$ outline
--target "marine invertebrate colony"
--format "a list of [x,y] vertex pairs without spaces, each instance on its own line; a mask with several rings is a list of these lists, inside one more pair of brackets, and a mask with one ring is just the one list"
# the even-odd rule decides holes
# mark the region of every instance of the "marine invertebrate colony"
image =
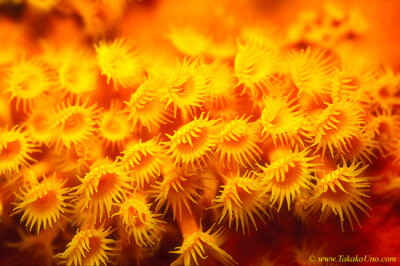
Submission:
[[[397,27],[387,25],[390,19],[379,20],[362,18],[400,10],[397,1],[373,1],[361,8],[356,0],[343,1],[333,0],[331,5],[311,0],[266,1],[98,0],[33,0],[19,1],[9,0],[0,3],[0,262],[5,265],[249,265],[274,265],[309,264],[310,254],[322,258],[339,254],[385,256],[400,254],[400,244],[393,243],[398,237],[398,207],[400,196],[400,54],[396,57],[399,44],[382,39],[385,35],[398,36]],[[387,243],[384,233],[390,234],[391,243]],[[378,229],[382,236],[371,239]]]

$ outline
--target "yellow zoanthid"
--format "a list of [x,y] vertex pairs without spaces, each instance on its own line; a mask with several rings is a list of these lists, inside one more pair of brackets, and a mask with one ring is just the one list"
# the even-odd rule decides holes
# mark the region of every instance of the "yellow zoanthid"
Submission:
[[365,122],[364,117],[365,113],[358,103],[346,100],[340,100],[331,104],[327,103],[325,108],[312,123],[309,124],[307,129],[310,133],[310,135],[312,146],[316,146],[316,152],[322,149],[322,157],[324,157],[327,147],[334,158],[334,148],[340,152],[346,150],[348,143],[352,137],[357,135],[362,129]]
[[209,114],[204,117],[204,113],[202,113],[199,118],[195,118],[190,122],[180,128],[171,135],[166,134],[170,141],[164,143],[168,149],[168,154],[170,154],[170,158],[174,161],[174,165],[185,166],[191,165],[193,169],[203,164],[206,165],[209,158],[212,153],[212,148],[217,144],[216,124],[219,120],[209,120]]
[[298,105],[294,103],[294,100],[288,100],[289,96],[283,96],[276,98],[266,96],[263,100],[263,107],[261,115],[258,121],[262,126],[262,135],[266,137],[272,136],[271,137],[276,146],[278,139],[282,145],[288,144],[292,146],[299,144],[304,146],[302,138],[305,134],[304,129],[305,123],[305,119]]
[[373,136],[373,140],[377,142],[382,155],[386,156],[387,152],[392,152],[393,140],[393,136],[396,136],[400,130],[400,115],[394,112],[390,111],[377,111],[372,113],[369,117],[366,117],[366,128],[367,132],[370,132]]
[[361,103],[366,105],[370,104],[371,101],[368,95],[368,91],[370,87],[374,82],[375,74],[376,76],[375,69],[363,66],[363,67],[357,65],[350,67],[343,66],[339,69],[338,67],[336,70],[332,81],[330,97],[335,101],[346,100],[353,100]]
[[147,203],[147,198],[143,195],[137,194],[133,194],[119,205],[119,211],[112,215],[114,216],[118,214],[122,222],[125,226],[125,229],[128,234],[128,241],[130,244],[130,238],[133,236],[136,244],[140,246],[154,246],[154,239],[158,240],[157,233],[160,229],[160,224],[166,223],[156,218],[162,214],[154,214],[150,209],[151,203]]
[[203,180],[193,172],[188,172],[183,169],[178,167],[174,167],[170,165],[166,167],[166,168],[163,180],[152,186],[154,188],[151,192],[157,202],[156,209],[158,210],[165,205],[165,209],[164,213],[166,213],[171,206],[172,210],[174,221],[177,215],[179,217],[178,221],[182,219],[182,214],[185,208],[190,214],[192,210],[191,204],[197,204],[196,198],[197,199],[201,198],[200,193],[204,188]]
[[63,146],[69,148],[73,145],[81,142],[93,137],[94,133],[99,111],[96,103],[88,107],[88,98],[83,103],[79,98],[73,105],[68,98],[66,105],[64,102],[56,108],[53,118],[53,125],[50,126],[54,129],[54,134],[57,134],[56,143],[56,149],[59,150]]
[[40,151],[37,147],[38,146],[34,141],[23,128],[22,126],[15,126],[10,130],[7,128],[0,128],[0,173],[2,173],[14,171],[18,171],[20,166],[29,166],[29,161],[33,162],[37,161],[29,154]]
[[27,115],[26,119],[24,123],[27,132],[31,137],[33,139],[39,143],[47,145],[55,141],[55,135],[51,128],[54,116],[46,109],[40,107],[44,104],[51,105],[51,100],[44,100],[37,103],[38,104],[34,104],[32,110],[26,113]]
[[131,178],[132,183],[136,187],[143,187],[147,184],[151,182],[160,175],[162,165],[165,163],[166,156],[164,147],[159,143],[159,139],[160,138],[156,137],[144,142],[140,138],[139,142],[131,142],[127,144],[121,155],[118,159],[122,166],[127,172]]
[[145,126],[150,132],[154,128],[171,121],[170,119],[172,116],[171,112],[165,107],[166,103],[165,99],[160,95],[161,89],[159,88],[165,85],[165,81],[164,80],[152,77],[146,80],[139,86],[135,92],[131,94],[130,100],[124,102],[127,106],[127,111],[129,118],[132,122],[131,129],[135,128],[139,126]]
[[198,56],[206,52],[208,47],[210,44],[210,38],[204,34],[194,27],[187,25],[183,27],[172,27],[167,36],[172,43],[175,47],[177,49],[184,54],[191,56]]
[[121,148],[125,142],[132,134],[130,124],[128,121],[129,116],[122,110],[121,104],[118,102],[113,102],[108,110],[102,111],[99,115],[99,123],[98,121],[99,129],[99,137],[104,144],[106,148],[111,145],[112,149],[116,147]]
[[120,85],[124,88],[130,87],[141,82],[143,77],[143,64],[141,59],[137,50],[135,50],[132,41],[119,38],[112,42],[102,41],[95,45],[95,49],[97,54],[97,59],[101,72],[101,74],[107,76],[107,84],[112,80],[116,89]]
[[198,60],[185,59],[182,63],[177,63],[168,76],[166,83],[162,88],[161,93],[165,93],[165,97],[162,97],[167,100],[166,108],[172,103],[174,107],[174,117],[178,109],[185,113],[193,115],[196,107],[201,107],[205,101],[207,80],[206,79],[207,75],[199,70]]
[[326,94],[331,93],[329,89],[334,75],[334,67],[336,62],[325,51],[318,49],[311,49],[309,46],[307,49],[292,53],[289,59],[290,71],[293,83],[297,86],[299,94],[307,94],[313,97],[316,101]]
[[90,93],[95,91],[97,87],[98,77],[98,69],[96,59],[94,55],[86,51],[80,51],[76,52],[67,50],[68,51],[60,55],[64,57],[58,68],[58,78],[61,88],[65,90],[65,93],[69,93],[73,95],[81,95],[85,93]]
[[272,79],[274,74],[279,71],[279,66],[280,56],[278,47],[272,41],[256,35],[253,35],[244,42],[238,42],[238,51],[236,55],[234,65],[235,75],[239,81],[238,84],[244,84],[243,94],[249,88],[252,95],[256,94],[256,92],[261,92],[266,91],[270,79]]
[[200,70],[206,77],[207,86],[205,102],[202,107],[206,111],[211,111],[211,116],[214,118],[234,119],[238,115],[236,110],[239,100],[238,94],[235,90],[235,85],[236,81],[233,75],[233,68],[221,60],[216,60],[209,64],[204,63],[200,64]]
[[260,155],[262,152],[258,145],[259,139],[257,125],[253,122],[249,122],[250,116],[246,118],[244,114],[242,117],[237,117],[233,120],[226,123],[218,135],[218,141],[216,147],[216,155],[220,157],[220,161],[228,165],[232,163],[233,165],[239,164],[243,166],[255,164],[253,163],[260,159]]
[[373,139],[373,133],[368,131],[363,128],[362,130],[357,132],[352,136],[346,140],[346,146],[342,152],[338,152],[338,156],[334,156],[339,159],[341,154],[346,160],[351,161],[355,160],[357,162],[361,161],[365,163],[367,162],[371,163],[373,158],[378,158],[374,153],[378,150],[378,142]]
[[187,266],[194,265],[193,262],[197,265],[199,265],[198,258],[205,260],[208,254],[209,255],[216,260],[225,265],[235,265],[237,264],[235,260],[228,253],[219,247],[221,246],[227,237],[226,232],[223,228],[219,228],[219,229],[212,233],[214,226],[205,232],[203,232],[201,224],[199,229],[192,233],[184,236],[182,246],[176,247],[174,251],[170,251],[170,253],[178,254],[179,256],[175,261],[171,263],[172,266],[183,265]]
[[20,193],[15,194],[19,201],[13,211],[13,214],[17,214],[23,212],[21,219],[21,221],[26,221],[26,225],[31,230],[36,225],[38,235],[42,225],[45,230],[48,224],[52,228],[53,223],[57,223],[61,216],[67,209],[69,205],[67,201],[72,197],[68,194],[70,193],[70,188],[64,186],[67,180],[57,180],[54,174],[52,178],[44,178],[40,183],[38,182],[30,186],[25,186],[23,191],[20,187]]
[[249,225],[251,221],[257,231],[257,227],[254,216],[258,216],[263,223],[264,221],[263,215],[270,217],[266,210],[270,203],[268,194],[263,193],[264,188],[262,185],[261,180],[255,177],[251,172],[247,172],[243,175],[240,176],[239,169],[236,174],[229,177],[225,177],[226,183],[222,187],[220,193],[214,201],[216,204],[211,208],[216,208],[223,207],[222,213],[219,222],[221,222],[226,216],[228,213],[229,227],[231,227],[231,223],[235,220],[236,224],[236,231],[241,225],[243,234],[245,234],[245,230],[250,233]]
[[8,80],[8,88],[5,92],[11,93],[10,100],[16,99],[16,108],[18,109],[22,101],[23,110],[25,111],[29,108],[30,109],[32,105],[39,100],[43,99],[55,86],[55,78],[54,74],[50,69],[40,58],[35,57],[28,60],[23,59],[13,64],[10,68]]
[[116,250],[117,249],[111,246],[114,245],[118,242],[110,237],[113,231],[110,226],[107,230],[102,227],[98,228],[97,229],[93,227],[88,229],[78,229],[72,240],[68,243],[65,251],[56,255],[56,259],[57,258],[61,260],[59,261],[68,266],[73,265],[95,265],[97,266],[101,264],[107,265],[109,261],[109,257],[115,254]]
[[109,218],[111,210],[114,205],[121,202],[125,197],[125,192],[132,187],[129,184],[129,178],[123,168],[116,163],[105,159],[95,161],[92,165],[89,172],[88,171],[82,179],[78,177],[81,182],[76,188],[75,196],[77,196],[75,200],[81,201],[83,202],[81,210],[88,209],[89,212],[94,214],[93,217],[93,222],[102,221],[105,210]]
[[289,210],[292,202],[298,196],[309,192],[313,186],[311,181],[316,178],[313,175],[316,164],[311,162],[314,159],[319,156],[312,157],[308,157],[310,150],[307,148],[303,150],[299,151],[296,145],[294,152],[289,148],[284,147],[275,149],[270,156],[270,164],[259,166],[263,172],[255,174],[259,177],[264,188],[264,193],[270,193],[271,206],[278,202],[278,211],[279,211],[285,199]]
[[378,74],[376,78],[370,86],[370,88],[367,92],[373,105],[376,105],[377,107],[389,112],[393,110],[394,107],[400,105],[400,97],[398,93],[400,89],[400,75],[389,68],[386,68]]
[[363,197],[370,197],[366,194],[370,185],[368,178],[360,176],[368,166],[360,166],[361,162],[357,163],[354,160],[349,166],[344,159],[342,166],[338,165],[333,171],[325,172],[324,171],[318,180],[308,204],[310,211],[317,212],[319,209],[321,212],[320,221],[324,222],[332,213],[339,216],[340,223],[343,231],[343,225],[346,217],[353,231],[353,218],[360,225],[359,220],[356,214],[354,207],[356,207],[369,216],[366,210],[370,207],[364,202]]
[[200,71],[206,75],[207,87],[209,88],[206,92],[206,102],[210,102],[214,104],[219,107],[227,107],[227,103],[234,92],[235,83],[235,79],[233,75],[233,69],[226,63],[220,60],[216,60],[209,64],[199,64]]

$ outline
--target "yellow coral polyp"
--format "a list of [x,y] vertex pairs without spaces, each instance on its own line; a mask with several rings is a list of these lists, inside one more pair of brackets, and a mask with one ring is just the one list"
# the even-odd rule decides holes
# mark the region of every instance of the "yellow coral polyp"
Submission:
[[92,165],[90,171],[86,173],[84,177],[79,179],[82,183],[76,187],[76,191],[74,194],[80,197],[76,198],[84,203],[81,210],[88,209],[89,213],[93,213],[93,222],[96,223],[98,219],[101,223],[105,210],[109,218],[112,207],[116,204],[119,203],[125,198],[124,190],[132,188],[129,185],[129,179],[122,167],[113,162],[99,160]]
[[377,107],[382,109],[386,111],[391,111],[395,105],[400,106],[400,97],[398,93],[400,89],[400,75],[395,73],[392,69],[387,68],[379,74],[377,78],[372,83],[371,89],[367,91],[369,97],[370,97],[372,104],[376,105]]
[[167,81],[161,92],[166,94],[165,98],[167,101],[166,107],[172,103],[174,107],[174,113],[175,117],[178,109],[185,113],[193,114],[196,107],[201,107],[205,101],[206,93],[206,75],[199,70],[198,61],[196,60],[185,59],[183,63],[179,63],[174,67],[172,71],[168,76]]
[[122,152],[122,156],[118,157],[121,164],[132,177],[132,183],[139,188],[152,181],[156,177],[160,176],[161,168],[164,165],[166,157],[164,148],[159,142],[159,138],[156,137],[145,142],[140,139],[137,143],[133,142],[129,143],[126,147]]
[[345,159],[349,161],[353,161],[354,160],[358,162],[360,161],[372,163],[371,158],[375,158],[377,157],[374,152],[378,151],[378,142],[373,140],[373,134],[367,132],[364,130],[358,132],[346,140],[347,144],[345,150],[342,151]]
[[133,194],[130,198],[126,199],[120,206],[120,210],[113,215],[119,215],[122,219],[123,224],[125,225],[125,229],[128,234],[128,243],[132,235],[137,245],[142,246],[153,246],[154,244],[153,238],[158,240],[157,233],[160,228],[159,226],[164,222],[156,218],[161,214],[154,214],[150,209],[151,203],[148,204],[146,199],[143,195]]
[[143,64],[138,53],[135,49],[132,41],[119,38],[112,42],[100,41],[95,47],[97,55],[97,59],[101,72],[101,74],[107,76],[107,84],[112,80],[115,87],[121,86],[124,88],[130,87],[142,81],[143,75]]
[[84,142],[78,143],[70,148],[65,148],[65,147],[58,151],[54,151],[54,162],[57,164],[56,169],[63,172],[75,172],[80,175],[82,171],[86,171],[90,168],[90,163],[94,162],[97,158],[102,157],[102,153],[98,150],[101,148],[95,141],[91,141]]
[[58,69],[58,77],[60,85],[65,91],[67,93],[74,95],[80,95],[85,93],[89,93],[94,91],[97,85],[98,77],[98,71],[96,59],[93,55],[85,51],[82,51],[77,53],[67,52],[64,57],[65,57]]
[[32,108],[32,111],[29,112],[26,120],[25,121],[26,130],[33,139],[38,142],[44,144],[48,144],[54,141],[54,135],[51,129],[51,125],[53,117],[47,110],[39,108],[39,105],[34,105],[35,108]]
[[171,29],[167,37],[178,50],[184,54],[192,56],[197,56],[202,54],[207,51],[208,46],[210,45],[210,41],[209,37],[202,33],[197,29],[191,26],[178,27],[176,26]]
[[164,144],[168,147],[168,152],[175,165],[183,166],[191,165],[194,170],[198,166],[207,164],[207,160],[212,152],[212,148],[217,144],[216,131],[216,124],[219,120],[209,120],[209,113],[205,118],[203,112],[198,119],[197,116],[195,119],[174,132],[173,136],[166,134],[170,140]]
[[36,160],[30,154],[39,151],[38,146],[34,141],[21,126],[14,126],[11,130],[4,128],[0,128],[0,173],[10,172],[14,171],[18,171],[19,167],[24,166],[28,166],[31,164],[28,162],[35,162]]
[[330,83],[333,77],[335,62],[332,57],[327,55],[324,50],[307,48],[306,50],[302,50],[299,52],[294,52],[290,57],[290,72],[293,82],[298,89],[299,94],[307,94],[313,97],[316,102],[325,94],[329,94]]
[[278,139],[282,145],[288,144],[292,146],[296,144],[300,144],[304,146],[303,141],[304,136],[306,135],[304,130],[305,124],[304,116],[298,106],[294,102],[293,100],[288,100],[288,96],[275,98],[269,97],[265,97],[263,103],[263,107],[260,119],[258,120],[261,124],[263,128],[261,133],[266,137],[272,136],[271,137],[276,146]]
[[99,138],[104,142],[104,146],[107,147],[111,145],[113,149],[115,146],[122,147],[126,140],[131,136],[131,132],[130,125],[128,121],[129,116],[124,112],[123,113],[119,104],[113,104],[109,110],[104,111],[99,114],[99,123],[98,121],[99,129]]
[[342,67],[342,69],[337,69],[333,78],[331,88],[331,98],[336,101],[345,100],[351,100],[359,102],[365,104],[370,104],[371,100],[368,95],[368,92],[370,84],[373,83],[375,74],[373,70],[374,69],[356,67],[352,68],[348,68]]
[[43,60],[37,58],[33,58],[29,60],[21,60],[20,62],[16,63],[10,67],[10,73],[8,79],[9,88],[5,91],[11,93],[10,100],[16,99],[16,108],[18,109],[22,101],[23,110],[26,110],[39,100],[43,99],[55,86],[55,77],[53,72],[51,72],[50,68],[44,64]]
[[342,153],[346,150],[347,144],[353,136],[357,136],[358,132],[363,129],[364,121],[364,112],[357,102],[343,100],[336,102],[331,104],[327,104],[327,106],[317,118],[309,126],[312,146],[316,146],[316,151],[322,150],[322,157],[324,157],[327,147],[331,153],[332,157],[334,157],[334,149],[335,149]]
[[288,148],[281,148],[277,149],[271,154],[270,159],[271,163],[264,166],[258,165],[263,172],[255,174],[260,178],[264,188],[264,193],[270,194],[270,198],[271,206],[278,202],[278,211],[279,211],[285,199],[289,210],[292,202],[298,195],[302,195],[304,193],[308,193],[313,186],[311,181],[316,178],[313,175],[316,164],[311,162],[314,159],[319,156],[309,157],[310,150],[306,148],[300,152],[296,146],[294,151]]
[[220,161],[228,164],[233,163],[236,167],[236,162],[243,166],[250,165],[260,159],[260,155],[262,152],[257,143],[260,141],[258,135],[258,126],[253,122],[248,122],[251,117],[247,117],[243,116],[227,123],[218,135],[218,142],[216,146],[216,154],[220,157]]
[[50,126],[55,130],[55,134],[59,135],[56,141],[56,149],[59,149],[64,146],[68,148],[75,144],[85,141],[93,136],[95,130],[95,126],[97,122],[99,109],[97,109],[97,104],[94,104],[88,107],[88,102],[87,100],[81,103],[79,99],[73,104],[68,100],[66,105],[63,101],[62,106],[58,106],[52,121],[54,125]]
[[226,234],[224,229],[220,228],[212,233],[214,226],[205,232],[203,232],[201,225],[199,229],[193,233],[189,235],[184,235],[184,240],[182,246],[175,248],[176,250],[169,252],[180,255],[175,261],[170,264],[173,266],[182,265],[182,264],[186,266],[193,265],[193,261],[197,265],[199,265],[198,258],[205,260],[208,254],[221,263],[225,265],[237,265],[236,261],[227,253],[219,247],[226,239]]
[[268,82],[279,69],[279,61],[280,61],[278,49],[269,41],[255,41],[252,39],[244,43],[238,43],[238,51],[235,58],[235,76],[239,79],[239,83],[244,85],[243,93],[244,93],[248,88],[253,95],[257,92],[262,92],[266,90]]
[[332,213],[339,216],[340,223],[343,231],[345,218],[347,219],[353,231],[353,218],[359,226],[360,224],[359,220],[355,211],[354,206],[369,216],[366,209],[370,207],[364,202],[363,198],[369,197],[366,193],[370,185],[367,177],[360,176],[368,166],[366,165],[360,167],[361,162],[357,163],[354,160],[349,166],[344,160],[342,166],[338,165],[336,169],[330,172],[324,173],[322,175],[317,181],[313,194],[307,206],[311,206],[310,210],[315,212],[319,210],[322,212],[320,218],[323,223]]
[[235,220],[236,224],[236,231],[241,225],[243,234],[245,234],[245,229],[248,233],[250,221],[257,230],[257,224],[256,226],[255,216],[258,216],[260,220],[264,222],[264,215],[269,217],[269,215],[266,211],[270,204],[269,195],[263,193],[264,188],[259,179],[255,177],[252,173],[248,172],[241,176],[238,170],[236,174],[226,178],[226,183],[222,186],[221,193],[214,201],[216,204],[211,208],[216,208],[223,207],[222,213],[219,222],[221,222],[228,214],[229,223],[229,227],[231,227],[231,222]]
[[128,108],[126,110],[130,119],[132,120],[132,128],[136,128],[138,126],[143,126],[152,131],[154,128],[171,121],[170,119],[172,115],[170,111],[165,108],[166,102],[160,94],[160,88],[163,84],[163,80],[158,80],[154,78],[150,78],[142,83],[136,91],[131,95],[130,100],[125,102]]
[[204,64],[200,65],[200,71],[204,73],[206,76],[207,85],[208,89],[206,92],[206,102],[212,102],[217,106],[223,108],[228,108],[228,104],[230,98],[234,92],[235,80],[233,74],[233,70],[228,64],[224,63],[220,60],[216,60],[210,64]]
[[113,233],[110,226],[107,230],[101,227],[97,229],[93,228],[80,230],[78,229],[72,240],[67,245],[66,250],[62,253],[57,254],[56,257],[60,259],[61,262],[69,266],[72,265],[101,265],[99,264],[107,265],[107,260],[108,262],[110,256],[114,254],[116,250],[112,245],[115,245],[116,241],[109,236]]
[[382,155],[386,155],[382,152],[391,152],[393,143],[393,136],[397,136],[397,132],[400,132],[400,115],[391,112],[385,111],[378,111],[371,116],[367,121],[366,129],[373,134],[373,140],[379,144],[379,148],[381,148]]
[[26,225],[31,230],[36,225],[38,235],[42,227],[45,230],[48,224],[52,228],[53,223],[57,223],[61,216],[67,209],[69,205],[66,201],[71,198],[70,194],[70,188],[64,186],[67,180],[57,180],[54,174],[53,178],[45,179],[41,182],[30,187],[26,186],[23,191],[20,187],[20,193],[16,194],[17,199],[20,201],[14,209],[12,214],[17,214],[23,212],[21,219],[21,221],[26,221]]
[[196,198],[197,199],[201,198],[199,192],[204,190],[204,186],[199,178],[192,172],[187,173],[184,169],[180,168],[171,167],[166,170],[163,180],[155,185],[153,185],[153,190],[151,191],[157,202],[156,209],[158,210],[165,205],[165,209],[164,213],[166,213],[171,206],[174,221],[177,215],[181,221],[184,208],[191,213],[192,209],[191,204],[197,204]]

